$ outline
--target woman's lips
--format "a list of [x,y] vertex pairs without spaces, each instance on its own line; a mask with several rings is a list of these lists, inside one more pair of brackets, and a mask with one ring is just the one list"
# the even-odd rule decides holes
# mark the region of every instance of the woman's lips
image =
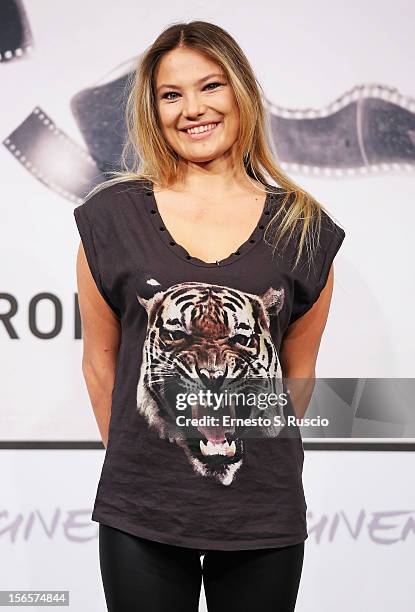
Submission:
[[192,140],[201,140],[207,138],[221,126],[221,122],[218,122],[215,127],[203,132],[191,134],[184,130],[180,130],[184,135],[186,137]]

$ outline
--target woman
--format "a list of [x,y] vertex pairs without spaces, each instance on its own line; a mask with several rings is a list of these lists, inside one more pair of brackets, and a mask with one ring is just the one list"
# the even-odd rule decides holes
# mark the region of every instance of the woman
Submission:
[[[267,143],[265,117],[258,85],[246,57],[231,36],[216,25],[198,21],[168,27],[142,56],[129,92],[125,113],[128,137],[122,160],[130,146],[136,164],[94,190],[74,213],[81,237],[77,264],[78,290],[84,342],[83,372],[106,452],[92,517],[98,523],[101,571],[108,610],[197,611],[202,577],[209,612],[232,610],[291,611],[295,608],[307,535],[306,508],[302,484],[303,448],[298,426],[287,426],[287,417],[294,414],[292,402],[272,407],[207,405],[200,392],[235,391],[247,394],[260,381],[270,381],[271,389],[287,391],[282,380],[299,379],[303,382],[292,396],[296,416],[303,416],[312,389],[318,350],[328,314],[333,285],[332,262],[345,236],[319,203],[285,176],[274,160]],[[271,416],[270,425],[258,418],[240,424],[234,417],[262,417]],[[266,182],[265,172],[279,187]]]

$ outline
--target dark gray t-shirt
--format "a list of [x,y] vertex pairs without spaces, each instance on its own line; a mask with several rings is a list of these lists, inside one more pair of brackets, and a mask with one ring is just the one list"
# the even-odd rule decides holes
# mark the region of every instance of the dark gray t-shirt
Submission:
[[[305,250],[299,267],[291,271],[295,247],[294,241],[283,253],[272,256],[272,249],[263,240],[265,226],[282,200],[282,190],[273,186],[255,230],[237,251],[218,263],[207,263],[191,255],[173,239],[160,216],[151,183],[135,181],[107,187],[73,210],[91,272],[101,294],[120,320],[122,332],[113,393],[108,443],[91,520],[163,543],[199,549],[237,550],[286,546],[302,542],[307,538],[306,509],[302,480],[304,452],[299,427],[281,425],[270,435],[259,435],[273,428],[246,429],[224,425],[214,428],[210,423],[182,426],[184,417],[197,418],[203,413],[200,402],[184,408],[174,404],[178,388],[189,393],[196,383],[204,389],[241,389],[247,380],[265,377],[281,381],[281,369],[278,356],[287,327],[311,308],[325,285],[332,262],[346,235],[324,212],[319,248],[313,266],[307,267]],[[215,415],[253,416],[246,406],[240,411],[218,410]],[[290,402],[278,412],[284,417],[294,414]],[[179,429],[175,416],[182,417]]]

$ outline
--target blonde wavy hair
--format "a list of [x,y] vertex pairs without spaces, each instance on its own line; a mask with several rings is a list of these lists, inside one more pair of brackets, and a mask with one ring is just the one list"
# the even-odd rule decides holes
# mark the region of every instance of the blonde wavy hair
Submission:
[[203,21],[195,20],[188,23],[175,23],[164,30],[139,58],[137,67],[129,77],[124,94],[126,136],[120,160],[121,171],[111,171],[107,173],[113,177],[97,185],[87,194],[86,199],[110,185],[130,181],[149,181],[163,188],[167,188],[177,180],[179,173],[179,157],[166,141],[162,133],[157,109],[155,85],[155,72],[160,59],[168,52],[177,48],[187,48],[199,51],[219,65],[224,72],[233,90],[239,110],[240,124],[239,136],[234,145],[237,174],[243,170],[247,176],[262,184],[266,193],[270,191],[267,186],[270,177],[282,190],[283,199],[281,206],[266,226],[263,239],[273,248],[273,255],[285,236],[284,249],[295,234],[299,237],[294,267],[298,265],[304,246],[308,253],[308,262],[312,261],[320,234],[322,210],[328,214],[326,209],[306,191],[296,184],[281,170],[272,152],[269,119],[265,110],[262,98],[263,91],[244,53],[230,34],[217,25]]

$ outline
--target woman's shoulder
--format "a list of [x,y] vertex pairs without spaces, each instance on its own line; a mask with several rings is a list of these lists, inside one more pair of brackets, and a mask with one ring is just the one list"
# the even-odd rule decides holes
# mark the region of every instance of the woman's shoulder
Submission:
[[112,213],[123,202],[129,201],[128,195],[141,193],[148,189],[146,182],[135,179],[133,180],[126,180],[114,182],[109,181],[100,184],[88,193],[81,205],[78,207],[85,211],[91,219],[99,214],[100,216],[107,213]]

